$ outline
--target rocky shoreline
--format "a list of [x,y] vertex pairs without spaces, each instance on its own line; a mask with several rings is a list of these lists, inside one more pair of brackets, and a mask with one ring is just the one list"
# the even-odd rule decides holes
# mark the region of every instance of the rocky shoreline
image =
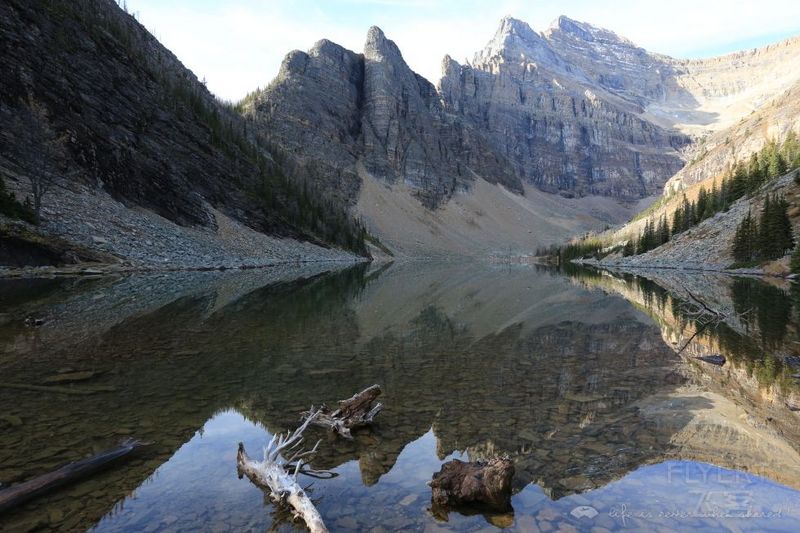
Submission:
[[639,271],[673,271],[691,273],[711,273],[725,275],[770,277],[786,279],[795,279],[799,277],[795,274],[784,272],[772,272],[759,268],[747,268],[733,269],[713,264],[701,264],[686,262],[675,262],[641,263],[633,264],[621,261],[607,261],[592,259],[578,259],[571,261],[575,264],[628,273],[635,273]]
[[[194,227],[180,226],[144,208],[126,206],[101,190],[83,186],[59,187],[45,200],[42,223],[36,226],[0,217],[0,240],[17,237],[21,234],[33,236],[23,245],[32,249],[16,264],[6,258],[0,269],[0,276],[73,275],[93,275],[122,272],[189,271],[266,268],[280,264],[299,264],[321,262],[358,263],[368,259],[343,250],[302,241],[263,234],[244,225],[207,205],[204,207],[215,222],[211,227]],[[57,261],[36,261],[42,254],[36,253],[36,246],[57,248],[56,255],[63,256]],[[24,180],[6,180],[18,197],[25,197]]]

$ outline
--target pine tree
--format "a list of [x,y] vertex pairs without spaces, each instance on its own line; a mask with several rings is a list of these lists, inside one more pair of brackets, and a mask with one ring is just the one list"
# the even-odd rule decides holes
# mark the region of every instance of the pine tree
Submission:
[[673,214],[672,235],[676,235],[681,233],[683,225],[682,212],[682,208],[679,206]]
[[731,178],[727,177],[723,179],[720,189],[718,204],[719,210],[724,211],[728,211],[732,202],[730,196],[731,196],[730,185]]
[[776,243],[772,240],[772,235],[774,228],[772,223],[774,215],[773,210],[773,204],[771,195],[767,195],[764,202],[761,213],[758,226],[759,226],[756,248],[759,256],[763,258],[772,258],[775,254],[775,247]]
[[[753,174],[746,169],[742,163],[737,163],[734,168],[733,174],[731,179],[730,188],[731,202],[732,202],[744,196],[753,186],[752,184]],[[756,161],[756,168],[757,166],[757,159]]]
[[787,135],[781,151],[788,168],[795,168],[800,166],[800,142],[797,135],[793,129]]
[[786,171],[786,163],[783,157],[777,148],[773,146],[769,154],[768,175],[771,178],[775,178],[783,175]]
[[622,253],[624,257],[628,257],[636,254],[636,247],[634,241],[631,237],[626,243],[623,248]]
[[704,186],[699,190],[696,206],[696,221],[698,222],[703,220],[706,212],[708,201],[708,194]]
[[[790,266],[791,272],[796,274],[800,274],[800,245],[797,245],[794,250],[791,257]],[[798,310],[800,311],[800,306],[798,306]]]
[[669,228],[667,222],[665,214],[660,220],[657,232],[657,246],[663,245],[669,241],[670,237]]
[[792,231],[791,223],[788,216],[788,204],[783,196],[773,198],[773,210],[771,222],[774,244],[774,258],[778,258],[782,257],[790,250],[794,247],[794,239]]
[[685,229],[689,229],[695,226],[698,222],[697,210],[697,206],[696,202],[691,202],[685,214]]
[[719,201],[719,189],[718,191],[716,180],[713,183],[711,191],[708,196],[707,204],[705,210],[702,214],[702,219],[707,219],[713,217],[721,208]]
[[752,213],[749,211],[736,230],[733,245],[733,254],[734,258],[737,263],[746,263],[752,261],[755,257],[755,243],[757,232],[758,234],[756,223],[752,216]]
[[765,200],[760,219],[757,247],[758,255],[764,259],[777,259],[783,257],[787,251],[794,247],[794,240],[791,225],[788,215],[788,204],[783,197],[776,195],[767,195]]
[[640,237],[637,249],[637,253],[641,254],[649,251],[655,248],[659,245],[654,221],[648,219],[645,225],[645,227]]
[[694,213],[692,205],[684,195],[682,200],[682,204],[676,210],[673,227],[673,234],[680,233],[690,228],[694,225]]

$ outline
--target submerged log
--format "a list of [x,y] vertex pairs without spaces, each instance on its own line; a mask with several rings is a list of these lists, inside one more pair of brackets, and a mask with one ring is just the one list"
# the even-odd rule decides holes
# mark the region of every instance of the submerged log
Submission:
[[338,402],[339,406],[336,410],[331,412],[327,406],[323,405],[316,412],[313,407],[302,415],[307,419],[311,413],[317,412],[313,424],[325,427],[346,438],[353,439],[351,430],[370,425],[373,421],[374,417],[384,408],[380,402],[373,404],[375,400],[382,392],[379,385],[372,385],[363,391],[346,400]]
[[484,462],[464,462],[456,459],[444,464],[439,472],[434,474],[430,484],[432,491],[432,502],[435,510],[446,511],[449,507],[480,506],[491,511],[505,512],[511,509],[511,483],[514,473],[514,464],[509,458],[497,458]]
[[110,463],[130,453],[145,444],[135,440],[127,440],[115,448],[100,453],[91,457],[68,464],[52,472],[37,477],[31,480],[19,483],[0,491],[0,513],[18,506],[27,501],[43,494],[62,485],[76,481],[89,475],[105,467]]
[[237,469],[239,477],[247,476],[251,482],[263,490],[268,490],[273,501],[278,505],[289,505],[294,510],[295,516],[303,520],[311,533],[327,533],[327,529],[319,513],[310,498],[297,482],[297,477],[304,463],[303,458],[315,453],[319,443],[310,451],[297,451],[287,459],[282,456],[282,452],[296,450],[302,442],[302,434],[308,426],[318,416],[318,412],[312,412],[298,429],[285,435],[275,435],[264,451],[264,461],[256,461],[249,458],[244,449],[243,443],[239,442],[237,457]]
[[77,387],[66,387],[51,385],[37,385],[17,383],[0,382],[0,388],[4,388],[28,391],[37,392],[53,393],[71,395],[82,396],[93,395],[98,393],[113,392],[117,390],[113,385],[101,385]]
[[719,366],[723,366],[726,361],[725,357],[721,355],[710,355],[706,356],[702,356],[696,357],[697,360],[712,364]]

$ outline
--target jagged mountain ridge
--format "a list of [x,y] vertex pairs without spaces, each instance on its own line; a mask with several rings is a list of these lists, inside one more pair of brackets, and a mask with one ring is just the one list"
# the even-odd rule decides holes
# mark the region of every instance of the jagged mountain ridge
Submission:
[[[678,170],[683,163],[678,150],[690,141],[686,136],[647,121],[640,101],[645,95],[630,96],[630,90],[602,72],[596,75],[589,70],[601,54],[568,55],[557,44],[561,42],[550,37],[565,33],[560,27],[551,31],[550,36],[534,32],[525,22],[508,17],[503,19],[495,36],[483,50],[477,53],[471,65],[461,65],[446,56],[443,66],[444,74],[440,82],[442,97],[448,107],[467,116],[469,120],[487,134],[496,150],[513,162],[516,172],[523,180],[549,192],[565,192],[580,195],[601,195],[627,199],[648,196],[659,190],[664,180]],[[602,57],[614,63],[608,71],[617,71],[627,55],[610,53],[613,47],[604,45]],[[611,41],[618,48],[646,56],[645,52],[622,40]],[[578,27],[561,17],[562,25],[571,31]],[[619,85],[619,94],[604,85]],[[578,38],[595,39],[587,32]]]
[[[689,142],[686,137],[636,117],[644,110],[612,95],[576,97],[575,91],[548,98],[548,84],[496,76],[485,63],[486,72],[467,67],[475,76],[460,72],[460,65],[445,57],[443,79],[437,88],[409,68],[396,45],[377,28],[371,28],[361,55],[324,40],[317,43],[308,53],[293,51],[287,56],[276,79],[264,90],[251,95],[244,103],[245,114],[264,125],[277,145],[284,147],[295,167],[317,169],[317,179],[344,196],[354,197],[359,181],[356,177],[356,165],[362,162],[369,172],[392,183],[400,181],[411,187],[427,206],[437,206],[479,177],[521,193],[523,181],[548,191],[580,196],[596,194],[631,200],[641,198],[658,191],[666,179],[681,167],[682,161],[676,149]],[[508,54],[517,53],[513,47],[520,45],[531,60],[544,58],[568,76],[572,69],[551,50],[545,38],[532,31],[525,23],[508,18],[503,21],[494,42]],[[498,102],[463,87],[479,76],[486,91],[493,94],[495,86],[509,85],[509,98]],[[540,93],[516,103],[508,102],[524,91]]]
[[265,90],[255,93],[242,104],[245,116],[263,127],[264,132],[276,146],[281,147],[287,164],[297,172],[311,173],[322,186],[346,202],[355,203],[360,185],[356,167],[361,164],[370,172],[391,183],[401,181],[410,185],[425,206],[434,207],[474,180],[474,172],[520,193],[523,187],[506,160],[495,155],[483,138],[457,117],[445,112],[435,87],[408,67],[395,43],[388,39],[378,27],[369,30],[363,54],[357,54],[327,40],[318,41],[308,52],[293,51],[287,55],[276,78]]
[[520,193],[520,182],[569,196],[601,195],[629,201],[658,193],[666,180],[682,168],[688,147],[696,136],[723,129],[797,80],[792,68],[800,65],[798,38],[760,49],[703,60],[683,60],[649,52],[613,32],[561,16],[545,32],[536,32],[526,23],[508,16],[503,19],[493,39],[465,66],[446,56],[443,62],[443,75],[436,88],[409,68],[396,45],[377,28],[370,29],[362,55],[323,40],[306,53],[295,51],[288,55],[277,78],[264,90],[254,94],[244,103],[247,115],[267,125],[277,145],[284,147],[296,167],[316,169],[317,178],[342,197],[354,199],[359,188],[358,166],[389,183],[405,183],[429,207],[443,204],[458,190],[469,187],[476,175]]

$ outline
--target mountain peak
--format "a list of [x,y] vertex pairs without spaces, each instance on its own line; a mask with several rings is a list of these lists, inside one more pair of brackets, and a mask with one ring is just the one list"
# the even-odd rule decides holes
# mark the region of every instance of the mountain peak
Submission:
[[386,40],[386,36],[380,27],[372,25],[369,29],[367,33],[367,43],[373,42],[377,43],[378,42]]
[[376,60],[389,57],[402,60],[402,55],[399,49],[393,41],[387,38],[382,30],[378,26],[373,26],[368,29],[366,42],[364,48],[365,57]]
[[504,38],[511,35],[515,35],[522,38],[534,39],[539,37],[537,33],[533,30],[529,24],[521,20],[506,14],[501,20],[495,35],[495,39]]
[[633,45],[632,42],[610,30],[598,27],[588,23],[575,20],[563,15],[561,15],[552,22],[546,33],[547,36],[560,32],[580,39],[584,41],[591,42],[597,41],[604,42],[615,42]]
[[511,16],[506,16],[501,19],[500,24],[493,38],[482,51],[476,54],[474,63],[481,63],[495,57],[513,58],[514,60],[525,58],[530,60],[551,62],[556,60],[552,53],[546,40],[527,23]]

